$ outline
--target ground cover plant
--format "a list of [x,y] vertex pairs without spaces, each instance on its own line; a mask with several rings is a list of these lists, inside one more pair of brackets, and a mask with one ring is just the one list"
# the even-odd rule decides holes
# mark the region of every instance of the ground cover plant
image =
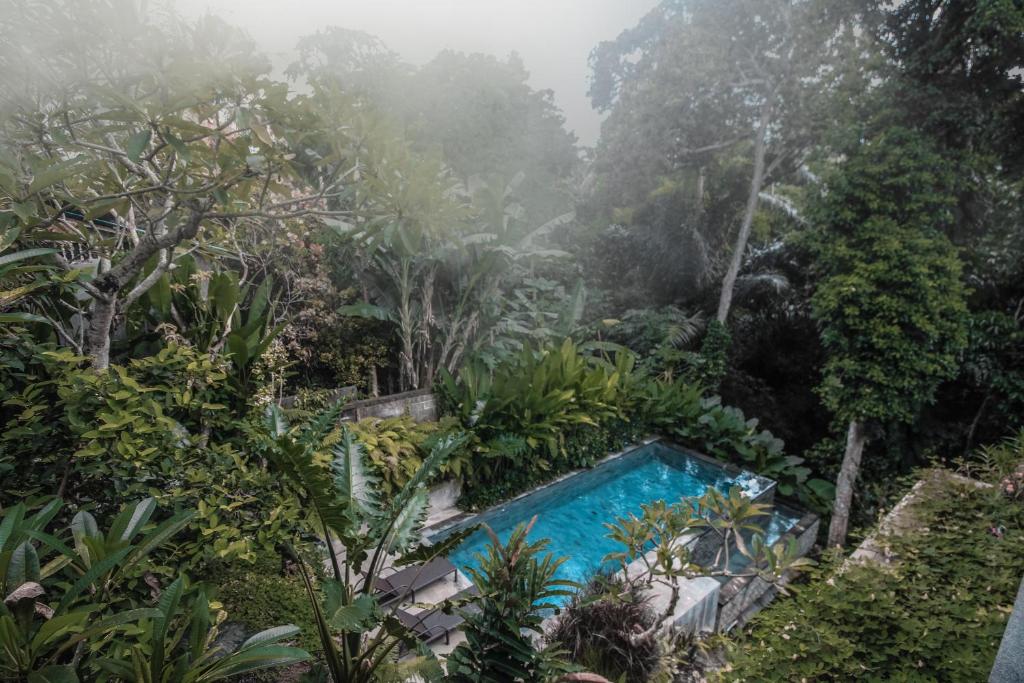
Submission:
[[981,487],[942,476],[931,476],[922,490],[922,501],[913,506],[914,527],[883,539],[886,552],[894,558],[891,566],[854,566],[839,572],[835,564],[825,567],[810,583],[794,588],[794,598],[774,604],[755,617],[748,631],[738,637],[722,681],[852,680],[986,680],[1019,586],[1024,543],[1024,508],[1002,495],[995,487]]

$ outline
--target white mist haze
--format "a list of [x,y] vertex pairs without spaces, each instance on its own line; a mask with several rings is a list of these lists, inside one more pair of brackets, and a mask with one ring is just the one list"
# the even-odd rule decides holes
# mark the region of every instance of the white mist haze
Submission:
[[245,30],[281,69],[294,58],[297,39],[333,25],[373,33],[410,64],[423,65],[445,48],[466,53],[482,52],[503,58],[517,51],[530,74],[530,85],[537,89],[553,89],[555,103],[564,111],[568,128],[574,131],[583,145],[595,144],[602,117],[591,108],[587,94],[589,75],[588,54],[600,41],[614,39],[621,31],[632,26],[657,3],[651,0],[296,0],[179,0],[169,3],[189,19],[210,12]]

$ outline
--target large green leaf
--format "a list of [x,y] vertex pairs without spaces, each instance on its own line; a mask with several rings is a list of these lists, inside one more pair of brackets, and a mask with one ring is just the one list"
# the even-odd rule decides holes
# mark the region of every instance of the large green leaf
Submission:
[[27,539],[17,546],[12,553],[6,572],[6,582],[9,589],[14,589],[29,581],[38,581],[40,576],[40,567],[38,555],[34,546]]
[[54,248],[31,248],[7,254],[0,256],[0,267],[8,264],[42,256],[50,255],[56,253],[58,250]]
[[150,519],[157,506],[156,500],[151,497],[143,500],[132,506],[125,506],[112,523],[107,535],[107,542],[124,541],[130,541]]
[[151,552],[168,541],[176,534],[190,523],[196,515],[196,511],[183,511],[166,520],[144,536],[137,545],[133,547],[128,560],[129,564],[138,562],[144,558]]
[[130,159],[137,162],[150,141],[152,134],[151,129],[145,128],[133,134],[126,140],[125,149]]
[[183,579],[179,576],[162,592],[157,607],[161,615],[155,619],[153,624],[152,649],[150,663],[150,680],[155,681],[162,680],[166,648],[167,633],[171,621],[176,615],[183,592]]
[[394,322],[396,321],[394,312],[386,308],[363,302],[359,303],[344,305],[338,308],[338,313],[344,316],[357,317]]
[[376,518],[380,512],[380,502],[376,490],[378,481],[365,466],[365,449],[348,428],[343,428],[342,438],[333,450],[334,459],[333,464],[335,483],[339,499],[354,517],[357,524],[369,519]]
[[258,632],[243,642],[239,649],[242,650],[259,645],[263,645],[275,643],[285,639],[294,637],[300,635],[301,629],[294,625],[289,624],[271,628]]
[[69,665],[49,665],[40,670],[29,673],[28,678],[28,683],[79,683],[79,679],[73,667]]
[[236,368],[243,368],[247,366],[250,359],[248,345],[245,338],[239,332],[232,332],[228,337],[226,343],[228,350],[231,354],[231,359]]
[[195,683],[203,683],[220,680],[263,669],[288,666],[310,660],[311,656],[308,652],[299,648],[276,645],[263,645],[239,651],[226,656],[216,661],[211,668],[195,679]]
[[39,315],[23,312],[14,312],[12,313],[0,313],[0,323],[36,323],[51,324],[51,321],[45,317]]

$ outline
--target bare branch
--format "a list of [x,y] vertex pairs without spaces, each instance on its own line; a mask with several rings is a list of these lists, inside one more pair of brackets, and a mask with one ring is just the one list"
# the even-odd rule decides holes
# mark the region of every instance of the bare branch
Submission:
[[121,311],[125,310],[156,284],[159,280],[168,270],[171,264],[171,254],[172,248],[159,250],[158,262],[154,270],[150,273],[132,288],[119,303]]

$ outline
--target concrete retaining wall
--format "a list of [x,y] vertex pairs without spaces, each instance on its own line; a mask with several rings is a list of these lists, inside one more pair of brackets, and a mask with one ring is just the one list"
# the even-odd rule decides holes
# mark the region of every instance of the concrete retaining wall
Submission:
[[995,663],[990,675],[989,683],[1019,683],[1024,680],[1024,580],[1022,580],[1016,599],[1014,609],[1007,624],[1001,644],[997,654]]
[[349,421],[356,421],[371,417],[380,418],[397,417],[407,413],[417,422],[429,422],[438,420],[438,404],[436,396],[428,389],[423,389],[381,397],[354,401],[348,404],[342,414],[342,420]]

